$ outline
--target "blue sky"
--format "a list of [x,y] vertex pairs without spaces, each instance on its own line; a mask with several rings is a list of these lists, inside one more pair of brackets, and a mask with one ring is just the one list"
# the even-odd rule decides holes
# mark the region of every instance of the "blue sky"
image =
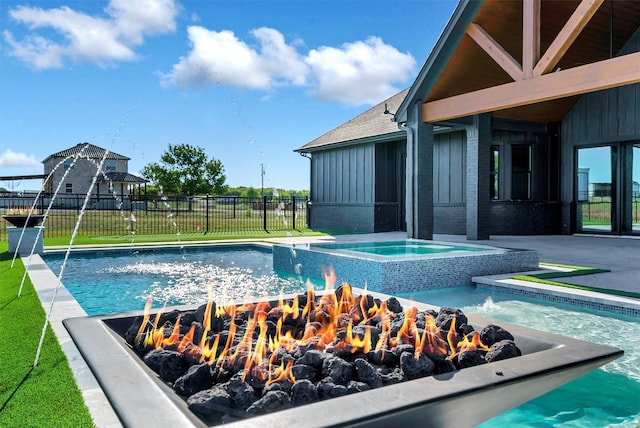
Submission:
[[[42,162],[48,155],[86,141],[131,158],[128,169],[135,174],[146,164],[157,161],[170,144],[190,144],[204,148],[207,154],[222,161],[228,185],[261,187],[261,164],[265,171],[265,187],[309,189],[309,160],[292,151],[410,85],[428,55],[458,2],[450,0],[342,1],[271,0],[233,1],[141,0],[81,1],[33,0],[0,2],[0,176],[42,173]],[[12,189],[38,189],[41,183],[32,181],[11,184],[5,181],[0,186]]]

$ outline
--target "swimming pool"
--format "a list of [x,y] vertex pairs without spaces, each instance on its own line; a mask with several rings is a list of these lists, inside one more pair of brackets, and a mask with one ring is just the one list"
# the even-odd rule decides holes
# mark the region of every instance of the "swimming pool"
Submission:
[[[67,261],[62,279],[64,285],[88,315],[135,310],[142,308],[149,297],[153,299],[155,307],[166,305],[199,304],[207,302],[210,297],[217,301],[235,300],[241,302],[245,296],[259,297],[263,295],[276,295],[282,290],[286,293],[298,291],[303,285],[302,280],[293,276],[277,275],[272,270],[272,254],[270,248],[252,245],[219,245],[214,247],[185,247],[181,249],[166,249],[129,251],[117,250],[85,251],[72,254]],[[43,258],[53,272],[58,275],[64,258],[64,254],[48,254]]]
[[640,405],[637,398],[640,394],[640,322],[636,319],[621,316],[615,317],[608,313],[583,310],[567,305],[546,302],[473,287],[458,287],[421,292],[398,294],[403,297],[440,306],[444,305],[462,308],[464,312],[567,336],[596,343],[617,346],[625,351],[624,356],[553,391],[479,425],[480,428],[494,428],[510,426],[563,427],[637,427],[640,423]]
[[[640,396],[640,322],[634,319],[557,304],[473,287],[462,286],[407,293],[395,293],[399,296],[441,306],[461,307],[464,311],[516,324],[622,348],[626,352],[623,357],[552,392],[486,422],[480,427],[489,428],[508,426],[546,426],[577,427],[608,426],[631,427],[640,424],[640,411],[636,397]],[[278,293],[283,284],[287,293],[300,291],[305,285],[301,278],[283,278],[275,274],[271,268],[271,255],[268,249],[248,247],[218,248],[216,249],[187,249],[176,252],[165,251],[129,253],[97,252],[82,255],[74,254],[70,257],[62,281],[72,294],[89,314],[142,309],[147,294],[153,294],[158,307],[166,300],[171,304],[198,304],[208,299],[207,284],[214,289],[214,296],[231,295],[241,298],[249,289],[254,296]],[[56,274],[63,258],[46,256],[47,262]],[[108,278],[108,283],[98,283],[97,277]]]

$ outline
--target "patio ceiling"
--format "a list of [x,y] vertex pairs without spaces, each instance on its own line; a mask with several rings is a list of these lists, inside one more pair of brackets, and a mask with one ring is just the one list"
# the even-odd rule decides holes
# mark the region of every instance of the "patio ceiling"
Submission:
[[[425,100],[425,120],[433,122],[432,118],[453,118],[476,113],[480,110],[452,116],[450,112],[433,114],[429,119],[427,111],[446,111],[446,103],[458,105],[474,101],[473,94],[479,103],[493,103],[498,107],[490,109],[494,117],[541,122],[560,121],[574,105],[582,93],[640,81],[640,53],[618,57],[623,46],[640,26],[640,0],[529,0],[519,1],[485,0],[480,7]],[[562,53],[564,48],[557,49],[557,36],[568,29],[573,28],[574,35],[567,35],[566,52]],[[485,94],[492,94],[499,98],[528,98],[524,103],[497,102]],[[572,93],[565,88],[568,82],[574,82],[585,78],[583,86]],[[546,61],[548,49],[558,57],[547,62],[544,70],[541,58]],[[549,87],[557,87],[556,93],[545,96],[543,91],[548,82]],[[504,89],[502,96],[496,93],[501,84]],[[611,77],[606,83],[602,75]],[[614,70],[623,70],[618,75]]]

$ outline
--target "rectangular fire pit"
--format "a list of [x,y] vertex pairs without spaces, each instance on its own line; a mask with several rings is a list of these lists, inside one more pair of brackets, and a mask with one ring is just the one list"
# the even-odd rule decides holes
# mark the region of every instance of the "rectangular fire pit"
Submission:
[[[523,355],[446,373],[421,378],[326,400],[225,424],[231,426],[253,427],[282,426],[401,426],[412,423],[422,426],[472,426],[539,396],[621,356],[624,352],[619,349],[590,343],[500,322],[500,326],[509,331]],[[124,426],[188,426],[203,427],[207,425],[188,410],[186,402],[145,365],[125,341],[123,337],[141,311],[109,315],[66,319],[64,324],[107,395]],[[485,318],[467,315],[468,323],[478,331],[494,322]],[[429,305],[398,299],[404,307],[414,307],[419,310],[438,309]],[[366,293],[384,301],[390,297],[379,293]],[[194,308],[179,307],[180,311]]]

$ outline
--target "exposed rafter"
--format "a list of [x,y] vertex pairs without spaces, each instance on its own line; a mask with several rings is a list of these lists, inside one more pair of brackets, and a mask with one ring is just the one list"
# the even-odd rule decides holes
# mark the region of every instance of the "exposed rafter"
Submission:
[[605,0],[582,0],[572,15],[541,58],[538,62],[533,71],[533,76],[539,76],[549,72],[555,67],[577,37],[593,16],[604,1]]
[[492,58],[492,59],[516,81],[524,79],[524,76],[520,64],[498,43],[479,25],[475,23],[471,23],[465,32]]
[[540,0],[523,0],[523,31],[522,56],[523,60],[522,69],[525,78],[529,78],[533,77],[533,70],[540,57]]
[[527,105],[635,83],[640,83],[640,51],[630,54],[606,60],[532,78],[509,83],[464,94],[425,103],[423,110],[423,121],[432,123],[471,115]]

